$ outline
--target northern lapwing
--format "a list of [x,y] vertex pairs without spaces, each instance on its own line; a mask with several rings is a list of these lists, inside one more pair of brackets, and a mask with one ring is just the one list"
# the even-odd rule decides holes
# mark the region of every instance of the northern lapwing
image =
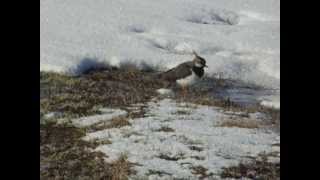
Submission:
[[193,61],[188,61],[178,65],[175,67],[167,71],[160,74],[160,78],[169,82],[174,83],[182,87],[184,91],[186,87],[191,85],[195,83],[201,79],[204,75],[204,68],[209,66],[206,65],[206,60],[198,55],[195,51],[193,51],[194,57]]

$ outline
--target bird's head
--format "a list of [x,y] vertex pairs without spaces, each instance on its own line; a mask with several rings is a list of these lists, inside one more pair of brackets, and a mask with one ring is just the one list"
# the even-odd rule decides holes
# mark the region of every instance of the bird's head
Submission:
[[208,67],[206,64],[206,60],[198,55],[194,50],[193,52],[194,56],[195,56],[193,60],[195,66],[200,68],[207,67]]

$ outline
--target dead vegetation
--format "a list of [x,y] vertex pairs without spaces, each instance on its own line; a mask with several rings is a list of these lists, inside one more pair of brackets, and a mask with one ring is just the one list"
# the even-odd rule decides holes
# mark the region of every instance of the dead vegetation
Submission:
[[168,154],[161,153],[158,157],[158,158],[163,159],[170,161],[177,161],[181,159],[185,159],[185,154],[181,153],[178,154],[174,156],[166,155]]
[[224,120],[217,126],[222,127],[232,127],[245,128],[252,129],[259,128],[260,125],[258,121],[253,119],[227,119],[225,120]]
[[175,130],[167,126],[162,126],[162,127],[154,131],[161,132],[175,132]]
[[172,174],[162,171],[154,170],[149,170],[147,174],[147,176],[153,175],[157,175],[161,177],[165,176],[163,175],[167,175],[171,176]]
[[116,128],[120,128],[126,126],[131,126],[131,124],[128,119],[128,118],[123,116],[119,116],[119,117],[112,118],[111,120],[104,122],[100,122],[84,128],[88,133],[102,130],[107,129]]
[[[167,86],[166,82],[154,80],[152,71],[146,72],[140,71],[135,68],[119,69],[120,70],[108,69],[104,69],[89,71],[85,74],[78,77],[74,77],[52,73],[40,73],[40,117],[49,112],[59,112],[68,117],[77,117],[100,113],[98,109],[102,107],[125,108],[133,104],[148,102],[153,97],[157,96],[156,89],[162,88]],[[113,142],[106,140],[102,142],[95,141],[89,142],[81,140],[85,133],[89,129],[81,129],[65,124],[59,125],[52,123],[46,123],[41,125],[40,130],[40,179],[105,179],[120,180],[127,179],[128,175],[134,173],[131,169],[132,164],[128,162],[126,156],[122,156],[116,161],[112,163],[106,163],[104,160],[105,155],[101,153],[92,151],[97,145],[103,143],[108,144]],[[221,99],[212,94],[213,89],[208,88],[194,90],[190,87],[186,96],[182,96],[181,89],[174,89],[175,93],[175,100],[182,102],[188,102],[196,104],[223,107],[226,111],[263,112],[268,114],[271,123],[280,127],[280,110],[269,109],[258,106],[248,107],[241,106],[227,99]],[[260,177],[278,177],[278,166],[258,161],[251,165],[241,165],[224,170],[223,177],[236,177],[244,175],[244,169],[250,170],[257,166],[258,169],[253,169]],[[118,128],[131,125],[127,117],[113,118],[110,122],[90,127],[90,131],[94,131],[111,128]],[[257,124],[247,121],[226,121],[221,126],[229,127],[258,128]],[[192,170],[194,174],[198,174],[202,178],[211,176],[204,167],[194,167]],[[143,117],[145,112],[144,106],[141,106],[140,110],[136,111],[129,110],[129,118]],[[184,158],[183,155],[174,157],[162,154],[158,158],[174,161]],[[230,84],[222,80],[217,80],[215,84],[219,87],[225,87]],[[170,132],[174,132],[174,129],[167,127],[162,127],[157,131]],[[191,146],[190,150],[203,151],[202,147]],[[191,112],[180,111],[176,114],[187,115]],[[158,174],[163,175],[166,173],[154,171],[149,174]],[[202,156],[193,158],[201,160]],[[189,142],[195,144],[199,144],[199,142]]]
[[108,124],[108,125],[105,126],[105,129],[116,128],[120,128],[124,126],[131,126],[131,124],[126,117],[118,117],[111,119]]
[[278,126],[280,129],[280,109],[266,108],[265,106],[264,108],[262,107],[260,111],[263,112],[269,116],[269,120],[271,123],[272,124]]
[[125,180],[130,173],[134,173],[131,169],[131,165],[127,160],[126,156],[122,156],[117,160],[111,163],[107,163],[103,160],[106,155],[102,154],[104,153],[92,151],[99,143],[94,141],[90,142],[82,140],[81,139],[85,134],[84,130],[75,127],[69,124],[46,123],[40,125],[40,179],[81,179],[87,180],[92,179],[103,180],[107,179],[114,180]]
[[193,166],[195,167],[191,167],[192,173],[193,174],[198,175],[200,180],[207,178],[213,175],[213,173],[208,173],[208,171],[207,173],[208,169],[203,167],[204,166]]
[[128,161],[126,155],[121,155],[118,160],[117,160],[110,164],[111,168],[111,176],[110,180],[124,180],[128,179],[128,175],[130,174],[134,174],[135,173],[131,168],[133,164]]
[[247,178],[255,179],[260,180],[279,180],[280,178],[280,162],[269,162],[268,160],[268,156],[270,155],[264,154],[259,154],[261,155],[257,158],[256,158],[249,163],[241,163],[237,166],[227,167],[229,168],[224,168],[221,174],[222,179],[223,178],[234,178],[238,179],[246,177]]
[[203,147],[195,146],[189,146],[189,149],[193,151],[196,151],[200,152],[204,150],[204,148]]
[[[133,104],[140,103],[146,103],[153,97],[158,96],[156,89],[167,87],[169,82],[155,78],[155,71],[141,71],[134,67],[130,66],[115,70],[110,68],[95,70],[90,70],[83,75],[77,77],[73,77],[52,73],[40,73],[40,98],[41,113],[52,112],[63,112],[65,115],[80,116],[100,113],[98,112],[99,107],[118,107],[125,108]],[[179,102],[188,102],[201,105],[217,106],[221,107],[227,111],[248,112],[247,113],[261,111],[269,113],[274,122],[280,122],[280,114],[271,109],[261,107],[257,104],[249,107],[238,104],[232,101],[228,98],[217,97],[215,92],[222,89],[229,88],[238,83],[231,80],[209,77],[205,77],[204,81],[201,87],[188,87],[186,93],[182,93],[180,87],[172,87],[175,93],[174,98]],[[142,108],[141,111],[133,112],[129,112],[130,116],[143,116],[144,112]],[[189,112],[180,111],[176,113],[187,116]],[[260,88],[253,86],[252,84],[252,88]]]
[[156,95],[156,89],[161,88],[165,82],[155,81],[152,77],[154,73],[143,72],[133,68],[127,69],[115,70],[109,69],[91,72],[78,77],[73,77],[51,73],[40,73],[40,97],[41,95],[40,105],[43,113],[55,111],[56,112],[62,112],[65,114],[78,115],[87,115],[97,113],[97,107],[122,107],[137,103],[143,103],[148,101],[152,97]]

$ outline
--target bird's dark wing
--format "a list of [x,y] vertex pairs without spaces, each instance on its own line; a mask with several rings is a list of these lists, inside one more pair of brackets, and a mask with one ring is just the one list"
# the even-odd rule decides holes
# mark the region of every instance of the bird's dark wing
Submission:
[[172,81],[176,81],[177,79],[181,79],[186,77],[192,74],[192,67],[193,63],[191,62],[186,62],[184,63],[183,63],[174,68],[167,71],[161,74],[160,77],[161,78],[165,80]]

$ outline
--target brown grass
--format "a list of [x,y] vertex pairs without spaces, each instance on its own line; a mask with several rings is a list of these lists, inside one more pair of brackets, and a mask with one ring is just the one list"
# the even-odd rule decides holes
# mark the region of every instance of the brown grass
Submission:
[[146,102],[157,95],[156,89],[163,87],[165,82],[161,81],[155,81],[153,77],[154,73],[140,71],[136,69],[123,69],[119,70],[93,71],[87,74],[77,77],[72,77],[64,75],[60,75],[55,73],[40,73],[40,106],[43,113],[55,111],[62,112],[66,114],[74,115],[78,116],[94,114],[98,112],[96,107],[124,107],[133,104]]
[[85,134],[84,130],[75,127],[69,124],[58,124],[52,122],[40,125],[40,179],[60,180],[65,179],[82,179],[86,180],[93,179],[102,179],[125,180],[130,173],[134,173],[131,169],[131,164],[127,160],[125,156],[121,156],[118,160],[111,163],[107,163],[103,160],[107,156],[101,152],[96,152],[92,150],[100,143],[85,141],[81,139]]
[[280,111],[279,109],[275,109],[263,107],[262,109],[261,107],[261,111],[265,113],[270,116],[269,119],[270,117],[270,121],[272,124],[280,126]]
[[212,89],[200,89],[187,88],[187,95],[185,96],[181,95],[183,94],[180,89],[177,89],[177,90],[175,98],[178,102],[187,102],[200,105],[213,106],[217,106],[222,108],[228,111],[233,111],[237,112],[244,111],[251,111],[255,112],[256,109],[249,109],[233,102],[229,99],[223,99],[215,96]]
[[107,123],[109,124],[105,126],[106,129],[115,128],[120,128],[124,126],[131,126],[131,124],[126,117],[119,117],[111,119],[110,123]]
[[204,166],[195,166],[191,168],[192,172],[192,174],[199,175],[199,179],[201,180],[209,177],[213,175],[213,173],[207,173],[208,169],[203,167]]
[[263,154],[260,155],[260,156],[249,163],[241,163],[237,166],[227,167],[229,168],[224,168],[221,174],[222,179],[223,178],[243,178],[245,177],[254,179],[269,180],[279,180],[280,178],[280,162],[278,163],[274,163],[268,162],[267,157],[269,155]]
[[100,123],[94,124],[90,126],[85,128],[87,132],[93,132],[106,129],[116,128],[120,128],[126,126],[131,126],[131,124],[128,120],[128,118],[123,116],[119,116],[114,118],[109,121]]
[[259,128],[259,124],[256,120],[248,119],[227,119],[225,120],[224,120],[217,126],[222,127],[231,127],[246,128],[250,129]]
[[[61,112],[66,116],[75,117],[99,113],[99,107],[104,107],[123,108],[138,103],[144,103],[149,101],[152,97],[157,96],[156,89],[165,87],[166,82],[159,81],[155,81],[153,77],[154,72],[143,72],[131,67],[126,69],[114,70],[110,69],[98,71],[91,71],[78,77],[73,77],[52,73],[40,73],[40,118],[44,114],[50,112]],[[111,163],[106,163],[104,159],[106,155],[100,152],[91,151],[101,143],[111,143],[110,141],[102,142],[95,141],[89,142],[81,140],[87,129],[81,129],[65,124],[59,125],[52,123],[41,124],[40,131],[40,179],[100,179],[123,180],[127,179],[128,175],[134,173],[131,169],[132,164],[128,161],[125,155],[121,156],[118,160]],[[268,113],[273,124],[280,124],[280,111],[276,111],[271,109],[262,109],[258,106],[249,108],[240,106],[229,100],[220,99],[215,97],[210,93],[213,89],[188,90],[187,96],[182,96],[178,89],[176,92],[176,101],[189,102],[196,104],[222,107],[226,110],[252,112],[260,111]],[[261,169],[255,169],[256,174],[267,174],[267,177],[278,177],[278,166],[256,161],[254,165],[239,165],[251,170],[255,166]],[[127,118],[121,117],[110,120],[112,121],[92,127],[95,130],[110,128],[118,128],[131,125]],[[241,120],[225,121],[221,125],[227,127],[258,128],[258,124]],[[243,175],[242,171],[243,167],[233,167],[225,170],[223,177]],[[193,167],[193,174],[199,174],[201,178],[210,176],[205,168],[201,167]],[[161,154],[159,158],[175,161],[185,158],[183,156],[175,157],[171,157]],[[143,107],[140,111],[129,113],[130,117],[139,117],[145,115]],[[228,82],[219,79],[216,86],[228,86]],[[168,127],[161,127],[160,131],[172,132],[174,130]],[[166,174],[164,172],[155,172],[150,173]],[[184,112],[177,112],[180,114],[187,114]],[[267,170],[263,169],[265,166]]]
[[165,175],[167,175],[171,176],[172,174],[162,171],[152,170],[148,170],[147,176],[153,175],[157,175],[161,177]]
[[124,180],[128,179],[128,174],[134,174],[135,172],[131,169],[132,165],[127,159],[127,156],[123,154],[119,157],[119,159],[115,161],[110,164],[111,168],[111,175],[110,180]]

